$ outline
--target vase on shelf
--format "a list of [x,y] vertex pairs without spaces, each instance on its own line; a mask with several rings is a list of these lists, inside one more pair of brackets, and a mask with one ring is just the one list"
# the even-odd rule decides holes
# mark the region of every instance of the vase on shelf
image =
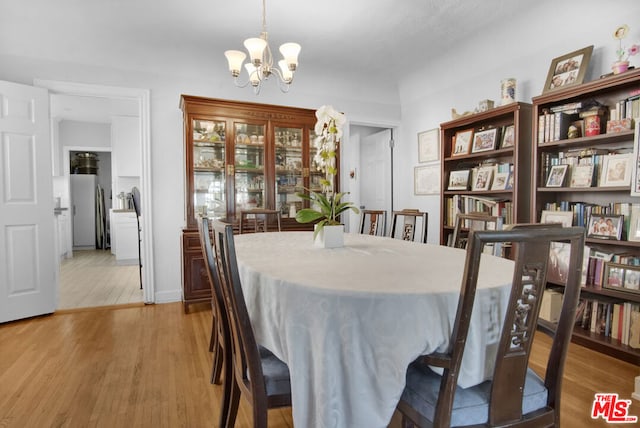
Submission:
[[614,63],[613,62],[612,68],[613,74],[618,74],[623,73],[627,71],[629,66],[629,61],[618,61]]
[[[316,247],[327,248],[338,248],[344,246],[344,225],[325,225],[317,234],[314,240],[314,244]],[[315,227],[318,228],[317,224]]]

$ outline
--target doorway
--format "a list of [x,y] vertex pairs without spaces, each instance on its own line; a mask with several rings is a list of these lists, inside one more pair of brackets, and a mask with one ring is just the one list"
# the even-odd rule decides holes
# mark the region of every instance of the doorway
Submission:
[[[140,156],[140,172],[139,181],[141,213],[141,257],[144,261],[142,268],[143,287],[142,294],[144,303],[151,303],[155,301],[154,294],[153,271],[153,250],[151,227],[152,222],[150,168],[150,136],[149,99],[149,91],[142,89],[125,88],[52,81],[35,79],[35,85],[49,90],[50,98],[57,96],[66,97],[78,103],[78,111],[88,111],[87,106],[94,102],[99,101],[113,108],[123,104],[134,103],[139,126]],[[59,156],[56,166],[56,156],[53,157],[54,173],[59,176],[64,172],[69,173],[69,156]],[[52,117],[52,135],[53,153],[63,152],[61,143],[55,135],[56,127],[60,122]],[[85,147],[74,147],[83,150]],[[134,266],[137,274],[138,266]],[[111,109],[109,114],[114,114]]]
[[393,196],[392,159],[390,144],[392,132],[390,128],[386,128],[371,126],[352,126],[350,130],[350,138],[358,143],[359,158],[357,163],[359,166],[357,171],[353,171],[358,185],[356,191],[358,197],[360,209],[375,209],[387,211],[387,229],[393,207],[392,200]]

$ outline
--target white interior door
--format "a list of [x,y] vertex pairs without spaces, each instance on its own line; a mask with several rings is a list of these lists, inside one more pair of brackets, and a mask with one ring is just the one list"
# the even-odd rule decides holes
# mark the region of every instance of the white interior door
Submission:
[[360,197],[361,205],[366,209],[383,209],[388,211],[387,223],[390,222],[391,195],[390,152],[389,144],[390,138],[390,130],[385,130],[362,138],[360,144],[360,181],[361,185],[360,192]]
[[49,135],[49,103],[47,90],[8,82],[0,81],[0,294],[0,322],[4,322],[54,312],[57,282],[54,235],[55,224],[52,180],[51,147]]

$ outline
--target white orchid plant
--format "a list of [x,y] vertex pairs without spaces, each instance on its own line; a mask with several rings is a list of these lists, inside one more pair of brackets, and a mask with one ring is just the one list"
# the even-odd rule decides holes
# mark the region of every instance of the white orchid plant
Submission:
[[313,208],[306,208],[297,212],[296,220],[301,223],[307,223],[318,220],[314,235],[314,239],[325,225],[337,225],[341,224],[338,218],[340,214],[350,209],[358,214],[358,209],[349,202],[340,202],[346,193],[335,193],[335,177],[337,173],[336,161],[338,145],[343,134],[342,128],[346,122],[345,115],[332,107],[326,105],[319,108],[316,112],[317,121],[314,130],[317,136],[313,142],[316,152],[314,158],[314,162],[318,170],[323,172],[325,176],[321,179],[322,193],[311,191],[307,194],[298,192],[298,196],[311,202]]
[[629,27],[625,24],[616,28],[612,36],[619,41],[619,45],[616,51],[617,61],[620,62],[628,61],[629,57],[636,55],[640,51],[640,47],[636,44],[631,45],[629,48],[624,48],[622,44],[622,39],[626,38],[629,32]]

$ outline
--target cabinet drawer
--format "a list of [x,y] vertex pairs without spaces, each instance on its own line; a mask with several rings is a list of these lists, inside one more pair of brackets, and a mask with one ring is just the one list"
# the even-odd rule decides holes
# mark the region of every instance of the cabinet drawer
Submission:
[[183,234],[183,247],[185,251],[200,251],[201,249],[199,234],[198,232],[185,231]]

